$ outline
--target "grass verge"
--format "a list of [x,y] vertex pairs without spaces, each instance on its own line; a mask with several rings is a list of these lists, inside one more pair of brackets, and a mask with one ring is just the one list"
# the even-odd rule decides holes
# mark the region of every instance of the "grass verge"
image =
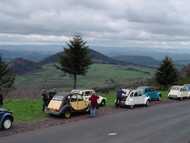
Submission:
[[12,112],[13,112],[14,117],[16,122],[24,122],[37,121],[42,119],[47,116],[46,115],[46,114],[42,112],[42,101],[39,99],[31,100],[33,99],[9,99],[5,101],[5,108],[6,108]]

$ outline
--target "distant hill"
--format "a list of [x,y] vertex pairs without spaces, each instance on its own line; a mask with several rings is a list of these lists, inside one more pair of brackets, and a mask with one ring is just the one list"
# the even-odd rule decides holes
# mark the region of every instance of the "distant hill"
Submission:
[[124,62],[128,64],[140,65],[143,66],[154,67],[158,67],[160,63],[161,62],[151,57],[147,56],[141,56],[125,55],[120,55],[122,56],[117,56],[113,58]]
[[11,69],[14,73],[22,75],[20,74],[23,74],[30,73],[40,69],[41,67],[38,63],[34,62],[21,58],[17,58],[9,62],[9,65]]
[[[63,52],[59,52],[55,54],[47,57],[42,60],[43,61],[37,62],[36,62],[22,58],[17,58],[9,61],[10,68],[17,74],[22,74],[31,73],[36,71],[40,69],[43,65],[50,64],[58,62],[60,55],[64,53]],[[104,55],[96,51],[90,49],[89,51],[91,56],[94,63],[105,64],[123,65],[126,65],[126,63],[122,61],[119,61]]]
[[[105,55],[98,52],[94,50],[90,49],[89,52],[92,59],[94,63],[109,64],[122,65],[126,65],[126,63],[122,61],[117,60],[110,57],[106,56]],[[55,63],[59,61],[59,58],[61,54],[62,56],[63,52],[59,52],[55,54],[46,58],[39,63],[43,65],[44,64],[46,64]]]
[[34,61],[38,62],[39,61],[43,59],[48,56],[50,55],[48,53],[38,52],[23,50],[8,50],[0,49],[0,56],[2,56],[2,58],[8,61],[18,58],[21,58]]

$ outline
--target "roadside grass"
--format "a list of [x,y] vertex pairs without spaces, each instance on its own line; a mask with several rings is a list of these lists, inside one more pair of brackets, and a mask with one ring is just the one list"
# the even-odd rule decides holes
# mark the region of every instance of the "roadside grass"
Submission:
[[12,112],[13,112],[14,117],[16,122],[26,122],[37,121],[42,119],[47,116],[46,115],[46,114],[42,112],[42,101],[39,99],[31,100],[33,99],[7,99],[9,100],[5,100],[5,108],[6,108]]
[[160,91],[162,96],[161,98],[163,102],[164,101],[168,99],[168,95],[169,91],[167,90],[163,90],[161,91]]

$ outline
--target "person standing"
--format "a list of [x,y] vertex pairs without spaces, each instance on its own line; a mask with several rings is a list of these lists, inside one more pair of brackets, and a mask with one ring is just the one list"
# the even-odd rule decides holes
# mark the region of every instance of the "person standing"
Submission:
[[95,117],[96,115],[96,109],[98,105],[98,102],[97,102],[99,98],[100,97],[95,94],[94,94],[89,98],[90,104],[91,102],[90,111],[90,115],[91,117]]
[[45,89],[43,89],[41,93],[43,103],[42,107],[42,111],[45,111],[46,107],[47,107],[49,102],[49,98],[47,93]]
[[3,105],[3,95],[4,94],[0,93],[0,107],[4,106]]
[[118,106],[120,101],[121,101],[121,99],[124,93],[125,95],[125,92],[121,89],[123,88],[119,88],[117,91],[116,96],[116,106]]
[[56,94],[57,92],[55,88],[51,90],[50,90],[48,94],[49,95],[48,100],[48,105],[49,103]]

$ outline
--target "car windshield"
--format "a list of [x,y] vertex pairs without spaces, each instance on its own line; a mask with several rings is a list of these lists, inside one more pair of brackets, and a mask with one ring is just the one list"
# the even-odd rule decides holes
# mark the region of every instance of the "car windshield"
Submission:
[[172,87],[171,90],[180,90],[182,88],[180,87]]
[[59,101],[63,101],[63,99],[67,96],[55,96],[54,95],[53,100]]

